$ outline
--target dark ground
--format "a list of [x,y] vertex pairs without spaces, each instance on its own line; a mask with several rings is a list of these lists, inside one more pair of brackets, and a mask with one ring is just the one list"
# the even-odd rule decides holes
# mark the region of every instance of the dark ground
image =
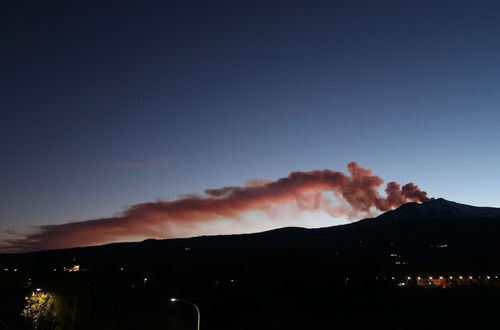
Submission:
[[[477,287],[440,289],[380,287],[367,289],[350,287],[340,288],[324,287],[295,289],[264,287],[259,290],[248,291],[241,288],[222,289],[197,295],[193,293],[187,298],[196,302],[201,311],[201,329],[235,330],[258,329],[360,329],[378,327],[385,329],[482,329],[495,328],[500,320],[498,309],[500,305],[500,287]],[[74,329],[101,329],[105,330],[146,329],[184,330],[195,329],[196,319],[195,309],[187,304],[169,302],[170,293],[147,289],[115,290],[94,289],[79,292],[76,307]],[[27,290],[9,292],[2,291],[1,317],[2,321],[0,329],[32,329],[20,316],[24,294],[28,294]],[[65,299],[69,311],[65,321],[60,322],[61,329],[71,329],[71,318],[75,295]]]

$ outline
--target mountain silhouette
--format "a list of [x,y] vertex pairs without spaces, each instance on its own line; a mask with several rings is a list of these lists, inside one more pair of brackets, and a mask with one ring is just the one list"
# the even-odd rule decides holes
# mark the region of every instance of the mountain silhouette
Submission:
[[[100,246],[0,255],[0,266],[6,267],[43,268],[49,269],[70,265],[73,259],[91,269],[120,267],[125,264],[139,269],[145,265],[151,269],[162,269],[184,267],[195,268],[212,264],[224,267],[235,264],[242,268],[259,268],[251,262],[265,259],[280,264],[286,263],[295,264],[315,262],[329,266],[333,257],[336,263],[336,271],[341,272],[356,270],[394,272],[441,269],[466,268],[473,265],[476,269],[487,268],[499,268],[496,261],[500,246],[497,237],[500,232],[500,208],[469,206],[440,198],[423,203],[407,203],[394,210],[349,224],[322,228],[309,229],[296,227],[287,227],[259,233],[211,236],[175,239],[150,239],[140,242],[107,244]],[[396,248],[406,255],[405,267],[396,267],[386,260],[389,251]],[[431,248],[439,245],[450,247],[439,251]],[[462,261],[470,262],[464,267]]]

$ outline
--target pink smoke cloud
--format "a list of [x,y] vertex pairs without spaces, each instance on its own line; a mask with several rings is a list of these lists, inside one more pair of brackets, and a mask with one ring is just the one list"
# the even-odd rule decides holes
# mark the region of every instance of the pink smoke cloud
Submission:
[[[226,187],[205,190],[205,196],[189,196],[171,201],[158,201],[133,205],[117,216],[53,225],[36,226],[36,232],[27,234],[20,238],[5,240],[2,249],[13,251],[25,251],[85,246],[150,237],[172,238],[175,227],[189,227],[195,229],[197,225],[221,219],[240,219],[245,212],[259,210],[264,211],[285,205],[294,204],[301,210],[323,210],[333,216],[350,216],[362,214],[370,215],[373,210],[386,211],[397,207],[406,202],[424,202],[429,200],[425,191],[421,191],[415,184],[411,183],[401,186],[395,182],[389,182],[385,188],[386,196],[381,196],[378,190],[385,181],[373,174],[371,170],[360,167],[356,162],[350,162],[347,167],[350,175],[328,169],[305,172],[292,172],[288,176],[274,181],[268,180],[254,180],[241,187]],[[324,196],[328,192],[333,193],[341,203],[333,206],[331,199]]]

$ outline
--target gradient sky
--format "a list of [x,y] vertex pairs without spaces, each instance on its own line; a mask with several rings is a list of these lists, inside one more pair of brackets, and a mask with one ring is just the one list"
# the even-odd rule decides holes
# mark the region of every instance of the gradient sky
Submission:
[[[161,199],[174,199],[183,194],[200,193],[207,188],[241,185],[248,179],[277,179],[292,172],[327,168],[344,171],[347,163],[355,160],[388,181],[414,182],[432,196],[480,206],[500,206],[500,129],[500,2],[483,0],[317,1],[187,1],[69,0],[59,1],[3,0],[0,5],[0,114],[0,230],[26,231],[29,226],[53,224],[110,216],[130,205]],[[346,220],[307,215],[299,225],[314,226],[342,223]],[[212,228],[200,228],[199,233],[228,232],[220,222]],[[291,223],[270,221],[265,229]],[[247,225],[240,228],[245,232],[264,228]]]

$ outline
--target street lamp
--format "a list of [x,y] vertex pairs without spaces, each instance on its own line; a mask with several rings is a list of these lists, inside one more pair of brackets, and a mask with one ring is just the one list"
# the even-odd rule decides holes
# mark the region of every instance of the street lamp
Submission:
[[196,309],[197,315],[197,330],[201,329],[200,328],[200,311],[198,307],[195,303],[189,301],[183,300],[173,297],[169,300],[172,302],[179,302],[191,305]]

